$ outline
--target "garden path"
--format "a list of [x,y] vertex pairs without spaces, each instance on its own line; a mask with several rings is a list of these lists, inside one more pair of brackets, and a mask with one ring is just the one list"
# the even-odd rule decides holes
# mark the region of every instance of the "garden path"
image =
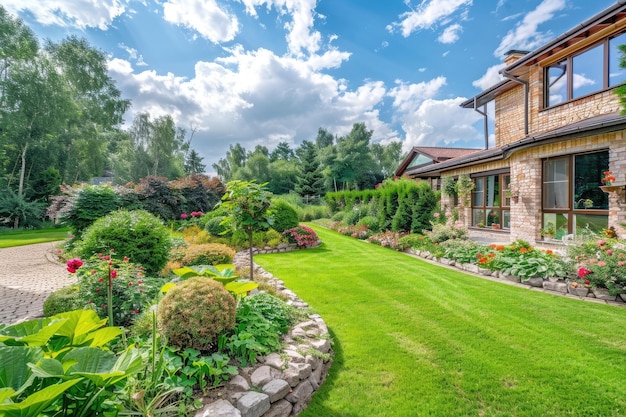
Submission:
[[55,245],[59,242],[43,243],[0,249],[0,324],[11,324],[43,316],[43,303],[50,293],[76,281],[69,275],[64,266],[58,262]]

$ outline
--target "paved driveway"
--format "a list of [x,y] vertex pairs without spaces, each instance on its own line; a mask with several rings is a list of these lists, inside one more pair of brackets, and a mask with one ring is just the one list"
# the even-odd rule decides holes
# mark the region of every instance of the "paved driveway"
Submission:
[[43,303],[49,294],[55,290],[76,282],[66,270],[64,265],[57,262],[55,245],[59,242],[52,242],[0,249],[0,323],[9,324],[43,316]]

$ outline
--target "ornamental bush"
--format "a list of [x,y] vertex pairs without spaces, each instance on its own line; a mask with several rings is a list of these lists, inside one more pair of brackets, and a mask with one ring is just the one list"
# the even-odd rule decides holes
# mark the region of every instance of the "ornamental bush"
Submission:
[[108,253],[113,249],[112,258],[120,260],[125,256],[130,258],[136,263],[144,266],[147,275],[156,275],[166,265],[172,244],[169,235],[169,231],[157,217],[143,210],[128,211],[124,210],[119,210],[99,219],[83,232],[82,238],[76,245],[75,254],[85,259],[89,258],[98,253]]
[[71,285],[58,289],[50,294],[43,304],[43,313],[45,317],[49,317],[61,313],[70,311],[79,308],[77,300],[78,290],[79,289],[77,285]]
[[285,230],[290,229],[297,226],[299,222],[297,211],[289,204],[281,200],[277,200],[272,203],[269,210],[273,219],[272,228],[281,234]]
[[195,277],[184,281],[173,287],[159,303],[158,312],[159,325],[169,344],[183,348],[194,348],[205,352],[215,350],[218,335],[235,328],[236,302],[232,295],[226,290],[222,284],[212,279],[200,277]]
[[76,194],[70,200],[70,209],[62,216],[62,221],[71,227],[75,235],[79,235],[84,230],[91,225],[98,219],[119,208],[121,201],[116,192],[112,187],[105,185],[99,185],[97,186],[86,186],[78,190]]
[[275,325],[281,334],[285,334],[293,323],[294,321],[294,308],[286,303],[282,300],[274,296],[267,293],[258,293],[253,295],[246,297],[241,300],[239,308],[248,307],[260,313],[265,318]]
[[235,254],[235,250],[226,245],[218,243],[207,243],[205,244],[191,244],[185,248],[185,253],[181,261],[182,264],[187,266],[196,265],[207,265],[230,264],[232,261]]
[[299,226],[284,231],[283,235],[287,237],[289,243],[294,243],[301,247],[309,247],[315,245],[319,240],[317,234],[310,228],[306,226],[299,225]]

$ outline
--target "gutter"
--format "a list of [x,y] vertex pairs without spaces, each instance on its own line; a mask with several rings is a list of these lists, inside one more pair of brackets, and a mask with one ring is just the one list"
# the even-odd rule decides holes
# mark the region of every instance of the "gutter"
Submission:
[[474,97],[474,105],[473,107],[474,111],[475,111],[483,116],[484,128],[484,135],[485,145],[484,149],[488,149],[488,118],[487,113],[486,104],[483,105],[483,110],[480,110],[477,105],[477,97]]
[[502,76],[512,81],[524,85],[524,129],[525,135],[529,135],[529,98],[528,100],[529,92],[529,83],[526,81],[510,74],[504,69],[499,72]]

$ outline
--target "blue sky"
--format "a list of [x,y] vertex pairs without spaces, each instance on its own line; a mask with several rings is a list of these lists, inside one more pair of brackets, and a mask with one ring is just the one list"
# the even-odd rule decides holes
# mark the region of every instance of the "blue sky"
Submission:
[[82,36],[108,56],[110,74],[132,106],[125,118],[129,124],[137,113],[148,112],[154,117],[170,113],[179,127],[195,132],[192,145],[204,159],[209,174],[213,172],[211,165],[225,155],[229,145],[239,142],[250,151],[259,143],[271,149],[283,140],[296,147],[304,140],[314,140],[320,126],[337,135],[347,134],[354,123],[363,122],[374,132],[373,141],[402,141],[405,151],[414,146],[482,147],[483,143],[482,122],[478,113],[458,107],[461,102],[498,82],[504,53],[512,49],[533,50],[615,2],[604,0],[189,0],[0,0],[5,9],[23,19],[40,39],[59,40],[68,35]]

